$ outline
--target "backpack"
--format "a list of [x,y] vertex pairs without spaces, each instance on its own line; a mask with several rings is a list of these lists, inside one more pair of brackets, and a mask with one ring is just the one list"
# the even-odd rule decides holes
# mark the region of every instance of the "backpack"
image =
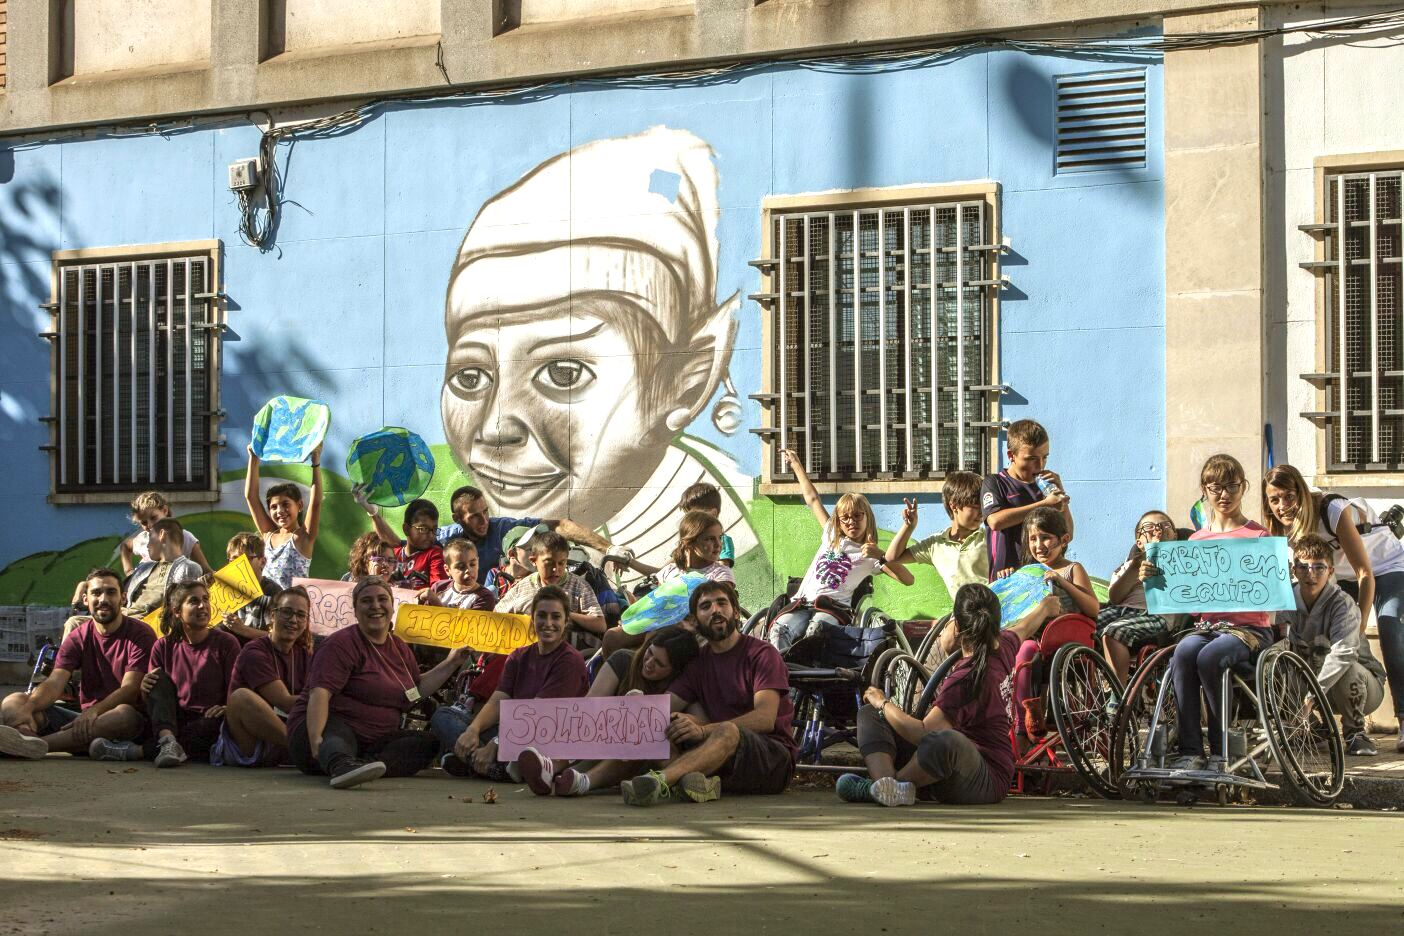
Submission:
[[[1380,535],[1380,531],[1388,531],[1388,535],[1396,539],[1404,539],[1404,506],[1396,505],[1387,510],[1383,517],[1377,516],[1373,508],[1362,498],[1351,499],[1337,493],[1325,493],[1322,497],[1319,510],[1319,516],[1322,526],[1329,531],[1334,531],[1329,516],[1329,505],[1336,501],[1344,501],[1346,507],[1354,508],[1363,521],[1354,524],[1362,539]],[[1329,541],[1332,548],[1338,548],[1338,543],[1333,536]]]

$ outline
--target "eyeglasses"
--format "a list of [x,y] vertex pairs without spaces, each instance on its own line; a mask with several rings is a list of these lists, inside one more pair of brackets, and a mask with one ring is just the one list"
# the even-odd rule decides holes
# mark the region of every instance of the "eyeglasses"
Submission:
[[1244,482],[1235,482],[1226,484],[1210,484],[1205,486],[1205,489],[1209,495],[1216,497],[1226,494],[1234,494],[1244,487]]
[[436,527],[428,525],[418,524],[410,527],[411,530],[420,533],[432,533],[436,532]]
[[1298,572],[1313,575],[1320,575],[1330,571],[1332,567],[1325,563],[1315,562],[1311,563],[1301,562],[1297,562],[1293,565]]
[[1175,528],[1172,522],[1167,521],[1160,523],[1147,523],[1137,527],[1136,532],[1139,535],[1150,535],[1157,532],[1164,531],[1173,531]]
[[274,612],[278,619],[288,621],[306,621],[309,617],[308,612],[289,608],[279,607]]

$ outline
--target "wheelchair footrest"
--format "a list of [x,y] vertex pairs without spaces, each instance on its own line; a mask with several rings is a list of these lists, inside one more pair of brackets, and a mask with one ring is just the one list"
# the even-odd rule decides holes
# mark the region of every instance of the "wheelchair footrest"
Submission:
[[1168,768],[1136,767],[1124,771],[1121,776],[1122,782],[1152,782],[1174,786],[1195,786],[1212,787],[1220,784],[1255,789],[1275,790],[1280,789],[1277,785],[1251,777],[1202,769],[1186,770],[1177,770]]

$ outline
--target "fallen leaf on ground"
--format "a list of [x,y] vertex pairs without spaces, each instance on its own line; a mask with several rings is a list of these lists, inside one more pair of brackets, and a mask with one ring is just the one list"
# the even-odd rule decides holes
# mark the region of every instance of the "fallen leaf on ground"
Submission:
[[490,788],[482,794],[482,801],[486,804],[495,804],[497,801],[497,794],[494,788]]

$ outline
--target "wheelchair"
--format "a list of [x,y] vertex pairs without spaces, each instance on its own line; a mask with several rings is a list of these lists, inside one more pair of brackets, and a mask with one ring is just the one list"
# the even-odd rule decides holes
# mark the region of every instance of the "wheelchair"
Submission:
[[[1016,761],[1012,793],[1049,792],[1057,775],[1076,776],[1095,793],[1106,798],[1116,798],[1120,793],[1112,778],[1112,747],[1114,719],[1122,688],[1110,666],[1093,647],[1094,621],[1080,614],[1064,614],[1046,623],[1038,637],[1038,654],[1031,663],[1017,665],[1011,679],[1026,665],[1034,668],[1035,686],[1043,686],[1055,729],[1029,740],[1029,746],[1022,749],[1016,732],[1011,717],[1010,744]],[[941,686],[962,655],[957,651],[947,656],[927,675],[924,666],[915,658],[897,663],[911,671],[906,677],[889,671],[882,686],[897,705],[916,718],[925,718]]]
[[1267,774],[1274,763],[1292,799],[1305,806],[1330,806],[1341,793],[1344,780],[1344,744],[1339,725],[1308,663],[1280,643],[1265,649],[1254,661],[1243,662],[1226,671],[1220,686],[1220,748],[1213,756],[1223,758],[1224,770],[1176,770],[1166,766],[1179,755],[1172,673],[1174,644],[1155,653],[1130,679],[1117,718],[1112,747],[1112,776],[1127,798],[1134,796],[1148,803],[1157,801],[1163,791],[1174,790],[1181,805],[1190,805],[1211,794],[1222,807],[1254,790],[1280,790]]

